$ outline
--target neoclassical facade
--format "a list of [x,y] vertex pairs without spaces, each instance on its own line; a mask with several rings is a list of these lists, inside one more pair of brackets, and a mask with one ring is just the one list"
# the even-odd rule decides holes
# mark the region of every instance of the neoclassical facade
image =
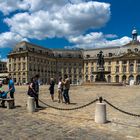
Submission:
[[33,75],[40,74],[40,81],[45,84],[45,83],[49,83],[51,77],[56,78],[56,82],[60,76],[64,77],[64,74],[67,74],[71,80],[72,83],[74,84],[86,82],[94,82],[96,77],[95,70],[96,72],[98,67],[97,60],[97,55],[102,49],[105,61],[105,70],[111,73],[106,75],[106,82],[122,82],[125,80],[128,84],[132,79],[136,83],[140,83],[140,44],[137,40],[137,31],[133,29],[132,34],[132,38],[133,38],[131,42],[123,46],[113,47],[102,48],[86,50],[68,50],[64,49],[60,50],[56,50],[44,48],[40,46],[23,41],[23,42],[18,43],[11,53],[8,54],[8,71],[16,83],[28,83]]

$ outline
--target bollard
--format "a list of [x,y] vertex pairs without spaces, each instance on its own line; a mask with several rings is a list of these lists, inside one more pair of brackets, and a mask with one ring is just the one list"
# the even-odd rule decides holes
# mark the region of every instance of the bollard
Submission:
[[29,95],[27,102],[27,109],[29,113],[35,112],[35,108],[34,97],[30,97]]
[[95,116],[95,121],[96,123],[103,124],[107,122],[106,119],[106,104],[104,103],[96,103]]
[[7,109],[11,109],[14,108],[14,98],[9,98],[11,99],[7,99]]

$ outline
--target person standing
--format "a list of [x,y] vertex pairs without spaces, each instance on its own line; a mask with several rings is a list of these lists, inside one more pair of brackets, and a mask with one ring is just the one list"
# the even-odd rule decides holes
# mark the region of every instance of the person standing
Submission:
[[70,104],[69,92],[70,86],[70,81],[67,75],[65,73],[64,77],[64,81],[61,83],[64,85],[63,96],[66,104]]
[[10,97],[13,98],[14,98],[15,89],[14,82],[10,76],[8,79],[8,86],[10,94]]
[[62,94],[63,88],[62,81],[62,77],[59,78],[58,87],[58,100],[59,104],[61,102],[63,102],[63,98]]
[[49,88],[52,101],[54,101],[54,89],[55,83],[53,78],[51,78],[50,83],[50,87]]
[[36,75],[34,78],[34,83],[35,97],[36,107],[39,108],[40,107],[39,104],[38,100],[39,98],[39,84],[38,79],[39,81],[39,75]]

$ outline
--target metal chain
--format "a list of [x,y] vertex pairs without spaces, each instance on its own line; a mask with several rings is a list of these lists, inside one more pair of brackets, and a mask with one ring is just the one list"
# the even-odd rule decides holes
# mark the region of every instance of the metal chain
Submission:
[[57,110],[69,111],[74,110],[80,109],[88,106],[96,102],[97,101],[99,100],[97,99],[96,99],[92,101],[91,102],[81,106],[73,108],[60,108],[52,106],[46,103],[39,99],[38,99],[40,102],[49,107]]
[[109,102],[105,99],[103,99],[106,103],[115,109],[125,114],[137,117],[140,117],[140,115],[136,114],[135,114],[128,112],[125,111],[120,109]]

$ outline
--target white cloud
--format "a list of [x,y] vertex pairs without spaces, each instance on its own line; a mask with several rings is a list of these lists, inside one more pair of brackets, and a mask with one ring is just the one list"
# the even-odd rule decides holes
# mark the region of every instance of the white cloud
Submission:
[[[78,35],[83,33],[87,30],[93,28],[91,29],[99,28],[105,25],[109,19],[110,17],[110,5],[106,3],[95,2],[89,1],[91,2],[82,2],[82,1],[75,4],[66,3],[62,0],[50,0],[44,2],[41,0],[31,0],[30,3],[32,2],[30,9],[35,10],[36,10],[37,6],[44,6],[46,2],[46,7],[42,10],[37,11],[29,13],[27,12],[15,14],[12,18],[7,18],[3,21],[9,25],[12,32],[17,33],[18,33],[23,36],[29,38],[39,39],[43,39],[47,37],[51,38],[56,37],[66,37],[66,38],[71,35]],[[53,4],[53,6],[48,6],[50,3],[50,5]],[[53,1],[56,3],[54,5],[53,3]],[[63,1],[63,5],[61,5],[62,3]]]
[[26,0],[21,1],[23,0],[0,0],[0,11],[2,11],[4,15],[7,15],[12,12],[16,10],[25,10],[29,9],[29,6],[27,2],[24,1]]
[[69,42],[76,44],[77,45],[70,46],[66,46],[66,48],[80,48],[89,49],[93,48],[108,47],[120,46],[124,45],[128,43],[132,40],[131,38],[126,36],[119,39],[112,40],[108,40],[107,38],[112,36],[115,37],[117,36],[112,34],[111,36],[110,36],[110,34],[105,35],[101,32],[97,33],[99,32],[92,32],[92,33],[84,35],[81,35],[77,37],[72,37],[74,36],[69,37]]
[[24,41],[22,40],[29,41],[25,38],[24,38],[17,34],[10,32],[4,32],[6,33],[1,33],[0,36],[0,40],[1,44],[0,47],[2,48],[6,48],[4,47],[10,48],[14,47],[17,42]]

